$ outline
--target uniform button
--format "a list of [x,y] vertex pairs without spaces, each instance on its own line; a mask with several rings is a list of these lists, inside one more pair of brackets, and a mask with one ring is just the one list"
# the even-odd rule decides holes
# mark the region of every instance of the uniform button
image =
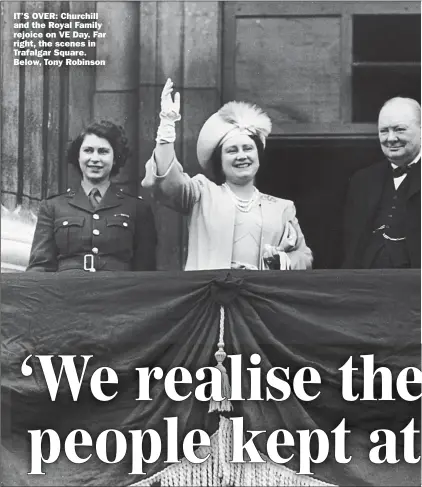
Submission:
[[100,235],[100,231],[96,229],[94,229],[93,232],[93,234],[97,236]]
[[98,214],[94,214],[93,217],[93,219],[98,220],[100,219],[98,218],[100,218]]
[[63,226],[67,226],[69,222],[68,221],[64,221],[63,224]]
[[396,209],[396,206],[392,206],[392,209]]
[[126,227],[128,226],[128,223],[127,222],[123,222],[123,226]]
[[392,215],[390,214],[387,216],[390,218],[392,218]]
[[94,254],[98,254],[99,251],[98,248],[94,247],[93,249],[92,247],[92,251]]

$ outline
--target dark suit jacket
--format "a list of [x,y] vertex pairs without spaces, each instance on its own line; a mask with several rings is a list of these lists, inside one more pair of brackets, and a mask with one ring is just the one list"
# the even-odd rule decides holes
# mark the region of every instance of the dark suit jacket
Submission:
[[[354,175],[351,181],[347,198],[344,220],[344,259],[343,268],[362,268],[362,257],[372,231],[377,209],[381,199],[384,185],[387,177],[392,177],[388,161],[383,161],[382,163],[376,164],[359,171]],[[407,245],[412,268],[420,268],[421,264],[421,171],[419,162],[413,170],[412,175],[407,176],[411,180],[407,191],[406,200],[406,216],[405,220]]]
[[84,255],[89,254],[93,255],[95,270],[155,270],[156,264],[155,252],[156,242],[156,234],[153,214],[149,205],[138,197],[126,193],[112,183],[97,208],[93,209],[81,186],[75,191],[69,190],[64,194],[55,196],[41,202],[29,263],[27,270],[42,271],[60,271],[74,269],[83,269]]

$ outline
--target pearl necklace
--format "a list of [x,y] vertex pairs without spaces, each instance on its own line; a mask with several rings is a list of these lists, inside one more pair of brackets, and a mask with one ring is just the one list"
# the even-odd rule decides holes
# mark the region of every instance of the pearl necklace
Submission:
[[231,189],[227,183],[222,184],[229,192],[234,202],[236,207],[242,212],[246,213],[250,211],[256,202],[259,198],[260,194],[258,190],[254,187],[254,192],[251,198],[249,199],[242,199],[237,196]]

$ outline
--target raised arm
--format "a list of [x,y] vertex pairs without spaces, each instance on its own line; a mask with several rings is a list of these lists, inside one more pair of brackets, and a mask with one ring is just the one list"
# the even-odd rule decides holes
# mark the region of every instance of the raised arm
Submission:
[[146,164],[146,173],[142,183],[143,187],[151,189],[155,197],[166,205],[180,212],[188,214],[193,206],[200,198],[202,188],[200,183],[194,178],[190,178],[183,170],[175,155],[174,144],[176,137],[175,123],[181,119],[180,112],[180,94],[176,92],[172,99],[173,83],[169,78],[164,87],[161,97],[160,125],[157,132],[156,145],[153,154]]
[[161,101],[160,124],[157,132],[156,145],[154,152],[157,175],[162,176],[167,172],[175,157],[174,144],[176,137],[175,123],[181,119],[180,112],[180,95],[177,91],[174,96],[174,102],[172,98],[173,84],[172,79],[168,79],[163,89],[161,97]]

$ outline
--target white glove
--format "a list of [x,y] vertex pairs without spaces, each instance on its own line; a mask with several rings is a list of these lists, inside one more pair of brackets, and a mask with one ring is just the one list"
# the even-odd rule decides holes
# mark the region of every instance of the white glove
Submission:
[[278,255],[280,263],[280,270],[287,270],[291,269],[291,262],[289,257],[286,252],[278,247],[272,246],[268,244],[265,244],[263,254],[263,258],[268,267],[274,269],[273,265],[275,264],[275,259]]
[[170,78],[168,78],[162,92],[161,97],[161,107],[160,118],[165,118],[169,120],[177,121],[181,119],[180,112],[180,94],[176,91],[173,102],[172,96],[173,88],[174,84]]
[[180,94],[176,92],[173,100],[172,96],[173,88],[173,83],[170,78],[167,80],[162,92],[161,97],[160,125],[157,132],[156,142],[160,144],[170,143],[174,143],[176,138],[175,123],[181,119],[180,110]]

